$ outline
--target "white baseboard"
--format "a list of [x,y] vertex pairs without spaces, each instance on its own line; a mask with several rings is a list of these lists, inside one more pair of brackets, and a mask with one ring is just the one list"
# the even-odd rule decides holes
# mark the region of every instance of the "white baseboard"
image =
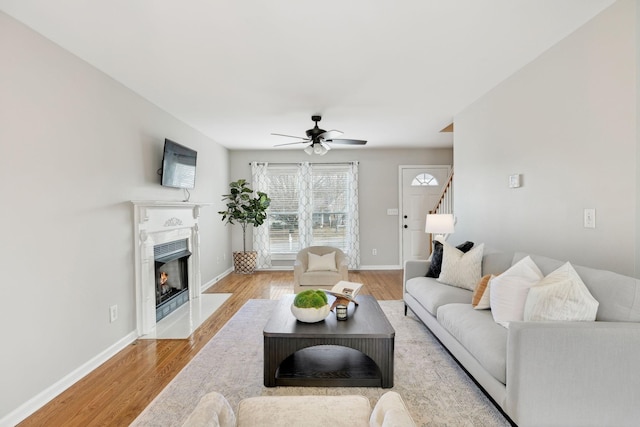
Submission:
[[211,280],[201,285],[201,292],[203,292],[228,275],[234,271],[233,268],[230,268],[225,271]]
[[[399,265],[370,265],[366,266],[361,266],[354,271],[363,270],[401,270],[404,268]],[[258,269],[255,271],[292,271],[294,267],[290,266],[274,266],[268,269]]]
[[369,265],[365,266],[361,266],[357,269],[355,270],[402,270],[403,268],[402,266],[398,265]]
[[138,338],[137,332],[133,331],[111,346],[49,387],[21,405],[0,420],[0,426],[14,426],[28,417],[77,382],[90,373],[127,346]]

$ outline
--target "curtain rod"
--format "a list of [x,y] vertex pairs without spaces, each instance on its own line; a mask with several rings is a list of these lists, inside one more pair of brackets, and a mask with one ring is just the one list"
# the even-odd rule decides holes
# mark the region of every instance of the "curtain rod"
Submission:
[[[328,162],[324,163],[316,162],[309,162],[309,164],[330,165],[351,165],[355,163],[358,163],[358,161],[352,161],[350,162]],[[303,163],[303,162],[281,163],[275,162],[250,162],[249,165],[253,163],[255,163],[261,165],[267,164],[270,165],[299,165]]]

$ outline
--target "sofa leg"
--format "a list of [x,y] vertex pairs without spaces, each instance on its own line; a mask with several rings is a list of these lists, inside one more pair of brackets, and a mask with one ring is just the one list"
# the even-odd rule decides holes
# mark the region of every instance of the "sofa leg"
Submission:
[[407,314],[407,311],[408,307],[405,302],[404,307],[404,316],[408,315]]

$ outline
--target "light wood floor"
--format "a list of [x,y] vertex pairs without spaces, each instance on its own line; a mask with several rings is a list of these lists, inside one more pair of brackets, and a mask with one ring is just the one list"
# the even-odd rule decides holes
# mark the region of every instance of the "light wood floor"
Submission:
[[[137,416],[237,311],[248,299],[277,299],[284,294],[293,293],[293,271],[257,272],[252,275],[231,274],[208,289],[206,293],[233,293],[225,305],[216,311],[188,340],[137,340],[21,423],[20,426],[128,426]],[[372,295],[380,300],[398,300],[402,298],[402,270],[388,271],[365,271],[349,273],[349,280],[365,284],[361,293]]]

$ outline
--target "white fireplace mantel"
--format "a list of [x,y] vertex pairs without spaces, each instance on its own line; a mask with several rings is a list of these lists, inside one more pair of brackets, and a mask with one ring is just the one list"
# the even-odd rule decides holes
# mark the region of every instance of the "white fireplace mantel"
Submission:
[[134,208],[134,221],[136,309],[137,329],[138,335],[142,336],[151,333],[156,325],[156,300],[155,293],[156,285],[154,255],[154,246],[178,240],[187,239],[191,255],[188,260],[189,299],[199,298],[201,291],[200,258],[200,240],[198,222],[201,207],[211,205],[211,203],[160,201],[132,201]]

